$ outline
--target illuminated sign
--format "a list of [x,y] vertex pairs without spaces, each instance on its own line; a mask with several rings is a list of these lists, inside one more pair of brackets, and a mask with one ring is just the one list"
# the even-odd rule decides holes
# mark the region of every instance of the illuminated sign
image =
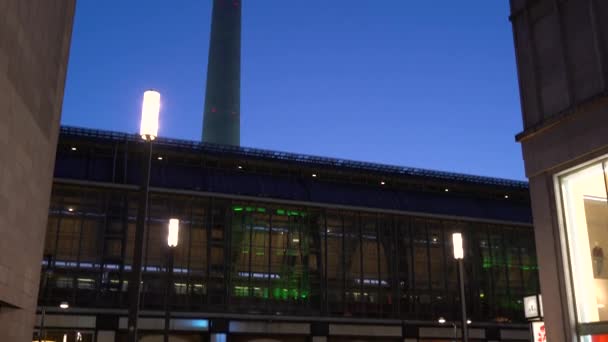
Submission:
[[537,322],[532,322],[533,342],[547,342],[546,335],[545,325],[543,321],[539,321]]
[[543,316],[542,299],[541,295],[535,295],[533,296],[524,297],[524,301],[523,301],[525,313],[525,318],[529,319],[542,318]]

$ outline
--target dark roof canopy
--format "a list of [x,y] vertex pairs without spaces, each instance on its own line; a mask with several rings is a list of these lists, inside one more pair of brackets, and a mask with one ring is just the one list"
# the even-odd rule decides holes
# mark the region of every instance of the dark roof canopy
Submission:
[[[286,200],[312,203],[371,208],[458,217],[466,217],[511,222],[532,223],[526,182],[445,172],[354,161],[242,147],[217,145],[192,141],[162,138],[158,138],[154,144],[154,151],[167,155],[172,153],[174,157],[160,161],[154,160],[151,177],[151,184],[156,187],[244,196],[262,199]],[[61,127],[55,174],[57,179],[71,179],[128,184],[139,184],[140,159],[132,154],[140,151],[141,140],[139,135],[71,127]],[[195,160],[198,156],[236,163],[266,163],[273,171],[289,166],[293,170],[317,170],[327,174],[331,172],[344,175],[343,179],[327,177],[311,178],[309,173],[259,172],[255,170],[242,170],[235,167],[214,167],[198,162],[184,162],[182,156]],[[72,152],[69,146],[83,142],[105,147],[105,153],[98,149],[85,155]],[[361,175],[374,179],[374,183],[358,182],[352,178]],[[387,179],[390,184],[383,186],[376,182],[378,178]],[[443,192],[443,185],[455,190],[460,187],[462,191]],[[430,190],[426,183],[438,185],[438,189]],[[129,159],[128,163],[121,165],[120,159]]]

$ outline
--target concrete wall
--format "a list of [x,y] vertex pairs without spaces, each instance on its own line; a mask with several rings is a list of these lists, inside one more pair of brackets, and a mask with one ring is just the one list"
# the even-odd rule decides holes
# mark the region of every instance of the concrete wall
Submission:
[[0,334],[0,341],[31,341],[37,298],[42,251],[47,219],[55,152],[58,133],[74,11],[75,0],[0,0],[0,237]]
[[512,20],[520,87],[520,93],[525,129],[529,129],[547,122],[565,112],[574,110],[580,104],[601,95],[607,90],[608,68],[608,24],[605,19],[608,15],[608,2],[601,0],[541,0],[535,1],[511,0]]
[[512,20],[517,62],[524,127],[524,131],[516,137],[521,142],[527,177],[529,178],[541,287],[548,341],[577,341],[576,324],[572,306],[567,255],[563,252],[566,244],[565,237],[560,228],[559,219],[560,215],[556,198],[554,178],[555,174],[607,153],[608,149],[607,120],[608,116],[607,77],[608,63],[608,2],[601,0],[511,0]]

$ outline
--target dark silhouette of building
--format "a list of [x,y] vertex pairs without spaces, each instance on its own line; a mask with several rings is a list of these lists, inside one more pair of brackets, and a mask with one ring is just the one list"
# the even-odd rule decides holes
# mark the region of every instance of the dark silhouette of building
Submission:
[[[160,335],[162,328],[162,310],[166,296],[166,237],[169,218],[181,219],[179,243],[175,254],[174,279],[171,287],[172,333],[187,341],[218,340],[247,341],[263,335],[280,341],[421,341],[453,338],[452,326],[437,324],[438,317],[458,321],[460,309],[456,265],[452,255],[451,232],[464,233],[468,305],[472,339],[527,341],[530,336],[523,317],[522,297],[539,292],[527,184],[524,182],[255,149],[160,138],[155,140],[143,280],[142,319],[140,326],[143,335]],[[57,334],[86,330],[97,335],[97,341],[120,341],[126,334],[127,283],[130,278],[142,145],[138,135],[63,127],[58,145],[52,201],[50,207],[43,270],[52,272],[52,278],[43,288],[40,305],[46,304],[47,319],[56,320],[61,317],[62,328],[53,330]],[[69,316],[56,306],[63,301],[70,302]]]
[[204,111],[202,141],[211,143],[240,146],[240,116],[241,40],[241,0],[213,0],[211,34]]

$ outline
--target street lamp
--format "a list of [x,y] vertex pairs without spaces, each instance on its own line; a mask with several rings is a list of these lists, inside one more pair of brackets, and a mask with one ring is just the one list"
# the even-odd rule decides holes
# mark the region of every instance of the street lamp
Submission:
[[145,231],[145,224],[148,208],[148,192],[150,173],[152,150],[152,141],[157,137],[158,129],[158,122],[160,107],[160,95],[157,91],[149,90],[144,92],[142,107],[140,130],[140,135],[144,142],[144,150],[142,162],[142,172],[135,235],[133,259],[129,284],[129,305],[128,328],[128,342],[137,342],[137,329],[141,291],[141,281],[143,257],[143,247]]
[[467,319],[466,308],[465,292],[464,281],[464,263],[463,265],[464,258],[463,239],[461,233],[453,233],[452,237],[454,257],[458,263],[459,276],[460,290],[461,308],[462,330],[462,342],[468,342],[468,328],[467,324],[470,324]]
[[[457,337],[457,327],[455,323],[451,321],[450,320],[449,324],[451,324],[453,328],[453,333],[454,341],[456,341]],[[448,323],[445,318],[444,317],[440,317],[438,320],[438,323],[443,325],[444,324]]]
[[[456,323],[452,321],[448,322],[444,317],[439,317],[438,321],[437,322],[442,325],[448,323],[453,326],[454,332],[454,340],[458,339],[457,338],[457,327]],[[473,322],[471,320],[467,319],[466,322],[467,325],[469,325]]]
[[171,301],[173,277],[173,269],[175,249],[178,245],[179,229],[179,219],[173,218],[169,220],[167,240],[168,251],[167,270],[167,281],[165,301],[165,311],[164,334],[164,342],[169,342],[169,335],[170,315],[169,304]]

